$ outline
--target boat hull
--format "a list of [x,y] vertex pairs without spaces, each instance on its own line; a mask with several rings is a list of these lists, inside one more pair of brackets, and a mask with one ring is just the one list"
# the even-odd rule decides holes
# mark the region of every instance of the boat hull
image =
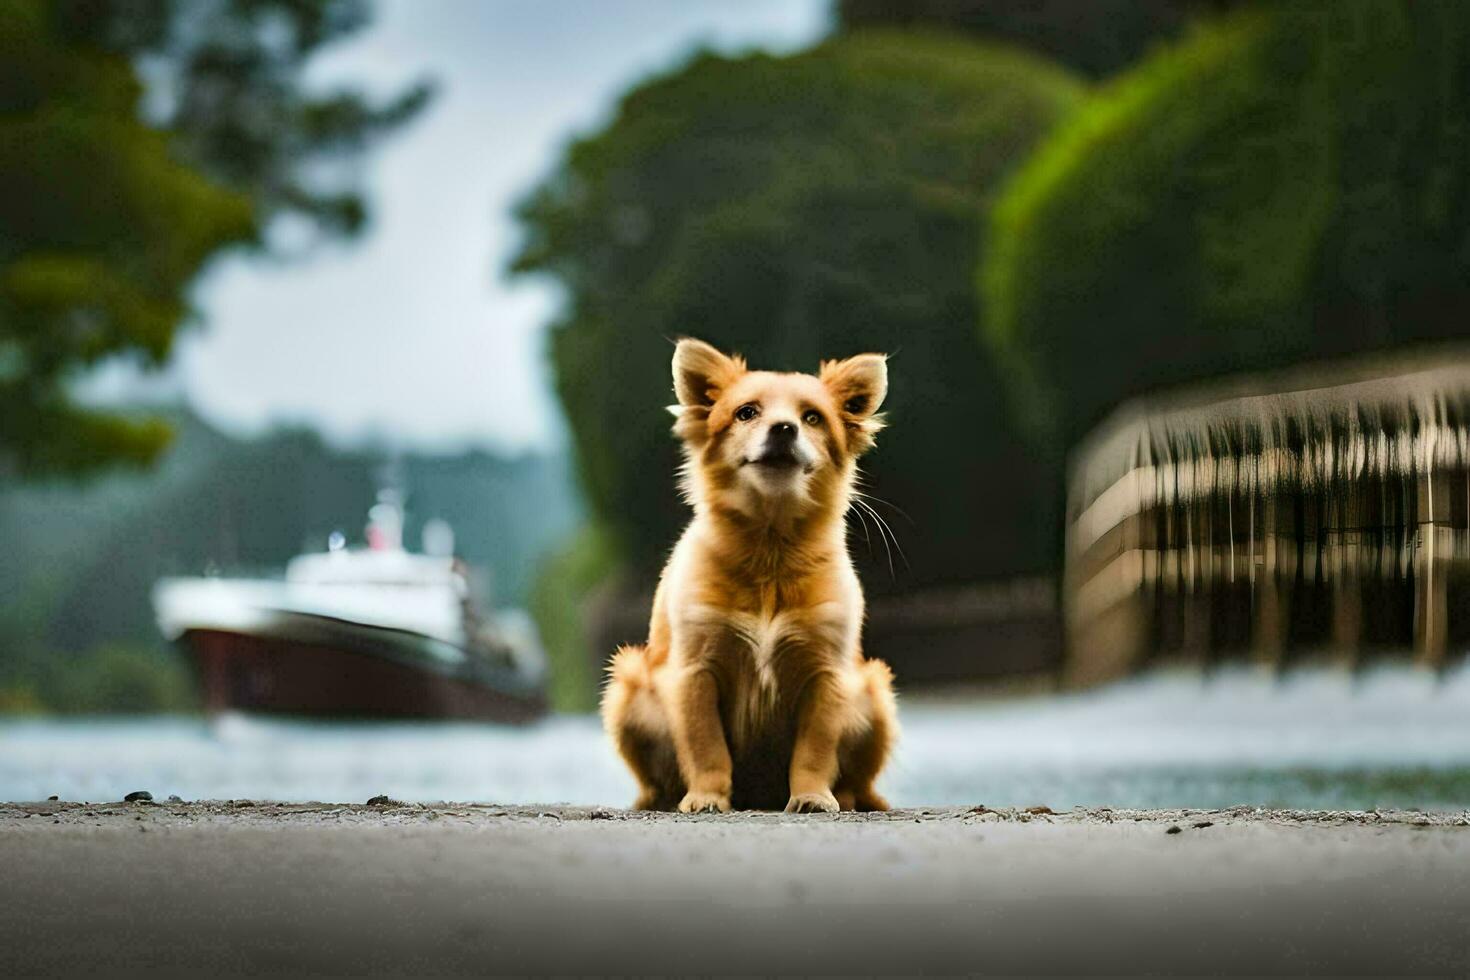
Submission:
[[374,719],[466,719],[525,724],[546,714],[545,695],[538,689],[520,691],[503,689],[475,678],[443,673],[341,644],[218,629],[196,628],[184,630],[176,640],[197,671],[206,712],[262,712],[316,717]]

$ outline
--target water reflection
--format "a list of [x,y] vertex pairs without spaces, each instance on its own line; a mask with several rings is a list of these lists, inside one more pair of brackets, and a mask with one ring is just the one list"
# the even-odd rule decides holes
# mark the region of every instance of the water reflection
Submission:
[[1405,656],[1440,669],[1470,644],[1470,354],[1441,352],[1430,359],[1379,361],[1330,374],[1316,371],[1256,382],[1256,390],[1202,390],[1184,399],[1134,403],[1103,425],[1077,452],[1070,481],[1067,574],[1070,679],[1088,684],[1160,661],[1248,658],[1277,667],[1297,659],[1321,657],[1356,665],[1369,656]]

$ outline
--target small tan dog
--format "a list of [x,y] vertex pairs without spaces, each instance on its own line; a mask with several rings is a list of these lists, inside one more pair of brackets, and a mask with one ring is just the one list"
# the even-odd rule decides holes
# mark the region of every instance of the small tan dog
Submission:
[[696,513],[661,574],[646,646],[620,648],[611,664],[601,707],[606,728],[640,785],[635,808],[698,812],[784,808],[790,813],[888,809],[873,786],[898,733],[891,671],[882,661],[864,659],[859,645],[864,599],[846,547],[845,517],[854,491],[857,458],[872,446],[887,385],[886,360],[875,353],[822,364],[819,376],[746,370],[745,363],[698,340],[680,340],[673,358],[676,431],[685,449],[684,488]]

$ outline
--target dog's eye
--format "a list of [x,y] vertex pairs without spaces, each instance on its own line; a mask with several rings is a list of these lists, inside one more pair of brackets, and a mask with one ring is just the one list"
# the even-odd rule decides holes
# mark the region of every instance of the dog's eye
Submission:
[[752,403],[748,403],[738,408],[734,414],[735,418],[739,421],[744,422],[748,422],[755,418],[759,413],[758,407]]
[[820,425],[822,421],[822,417],[819,412],[812,410],[808,410],[802,417],[803,422],[808,425],[815,426]]

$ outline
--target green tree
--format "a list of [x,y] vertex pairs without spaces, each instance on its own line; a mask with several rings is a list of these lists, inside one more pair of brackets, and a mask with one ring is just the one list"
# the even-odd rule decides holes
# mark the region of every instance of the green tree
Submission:
[[149,366],[165,362],[178,328],[191,319],[187,287],[210,259],[231,246],[263,246],[271,222],[291,214],[328,234],[350,234],[362,226],[363,206],[350,173],[323,182],[319,162],[359,151],[367,139],[410,116],[427,95],[421,86],[379,107],[348,91],[312,96],[302,84],[302,69],[314,51],[364,24],[364,6],[353,0],[226,0],[209,4],[146,0],[9,0],[0,6],[0,474],[80,473],[110,461],[144,462],[153,458],[169,436],[160,420],[131,418],[82,408],[67,391],[79,373],[107,358],[132,357]]
[[992,0],[837,0],[836,11],[839,28],[851,30],[877,26],[956,30],[993,40],[1001,40],[1036,50],[1090,76],[1102,77],[1128,66],[1161,41],[1179,35],[1199,10],[1221,5],[1221,0]]
[[747,355],[755,366],[814,371],[820,359],[871,350],[891,352],[890,428],[866,463],[871,490],[911,515],[912,523],[888,511],[912,568],[907,573],[898,557],[899,587],[964,580],[1050,564],[1049,459],[1025,441],[1003,398],[1001,377],[974,335],[973,269],[990,192],[1080,93],[1071,75],[1020,51],[956,38],[875,32],[852,34],[795,56],[700,57],[626,95],[607,128],[578,142],[519,211],[527,237],[514,271],[550,273],[568,289],[568,311],[551,336],[558,390],[571,422],[583,483],[617,550],[645,573],[658,565],[688,514],[673,491],[677,450],[662,406],[671,400],[670,338],[689,333]]
[[1218,373],[1382,348],[1402,342],[1464,335],[1470,298],[1470,7],[1452,0],[1344,0],[1331,4],[1303,2],[1251,8],[1219,20],[1104,87],[1062,126],[1009,185],[994,210],[981,280],[988,317],[981,328],[1012,369],[1031,412],[1068,440],[1080,437],[1112,404],[1129,395]]

